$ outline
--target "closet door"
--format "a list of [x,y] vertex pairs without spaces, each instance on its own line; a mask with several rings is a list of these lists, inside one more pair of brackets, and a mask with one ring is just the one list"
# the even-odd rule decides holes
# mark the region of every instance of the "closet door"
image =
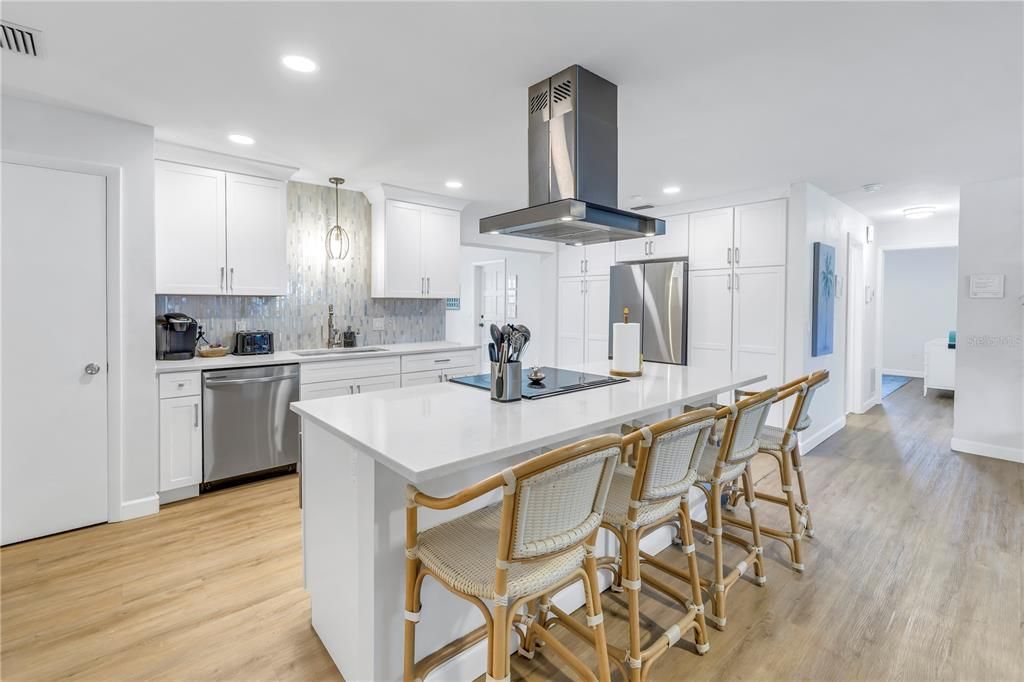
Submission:
[[733,227],[733,207],[699,212],[690,214],[689,223],[689,270],[719,269],[732,267]]
[[733,277],[731,269],[695,271],[689,272],[688,319],[688,346],[687,365],[694,368],[728,372],[732,369],[732,297]]
[[585,294],[585,282],[583,278],[558,278],[557,363],[563,367],[580,364],[586,361],[585,322],[586,299]]

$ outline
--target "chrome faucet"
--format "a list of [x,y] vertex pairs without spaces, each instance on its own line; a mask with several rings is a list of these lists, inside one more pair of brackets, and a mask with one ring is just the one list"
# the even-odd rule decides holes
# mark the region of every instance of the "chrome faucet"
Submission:
[[340,335],[335,323],[334,304],[329,304],[328,309],[327,332],[327,348],[341,347],[342,343],[339,337]]

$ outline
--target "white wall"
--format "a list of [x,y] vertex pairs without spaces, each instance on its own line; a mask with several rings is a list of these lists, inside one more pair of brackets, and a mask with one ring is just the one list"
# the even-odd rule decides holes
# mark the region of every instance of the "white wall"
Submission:
[[518,308],[516,322],[527,325],[531,331],[531,342],[524,360],[531,364],[553,364],[555,359],[555,312],[556,256],[547,254],[463,246],[460,257],[461,310],[447,311],[445,324],[446,338],[451,342],[478,343],[478,314],[475,309],[476,297],[474,263],[505,259],[507,276],[518,275],[517,304]]
[[111,520],[158,511],[157,407],[154,370],[155,342],[153,315],[154,289],[154,200],[153,128],[145,125],[6,96],[2,100],[2,150],[121,168],[122,178],[120,216],[120,285],[117,308],[110,313],[120,318],[120,335],[108,341],[110,350],[112,401],[121,404],[120,421],[110,438],[121,446],[120,509],[111,508]]
[[924,364],[924,343],[935,338],[943,338],[956,327],[957,251],[955,247],[891,250],[884,255],[882,336],[883,340],[883,373],[906,376],[923,376]]
[[938,247],[956,246],[958,242],[959,217],[957,213],[942,213],[926,219],[910,220],[903,218],[875,223],[875,243],[878,248],[887,249]]
[[[847,234],[862,240],[869,219],[810,183],[797,183],[790,188],[787,270],[787,323],[786,376],[793,377],[820,369],[828,369],[831,381],[817,392],[810,413],[813,423],[800,442],[808,449],[845,426],[846,368],[846,291],[836,300],[833,354],[811,357],[812,265],[813,243],[821,241],[836,248],[836,272],[844,276],[847,271]],[[865,263],[874,264],[873,246],[865,244]],[[869,337],[862,339],[862,346],[866,348],[874,339]],[[870,325],[862,325],[865,335],[870,331]]]
[[531,252],[545,254],[553,254],[556,249],[556,243],[542,240],[497,234],[480,234],[479,223],[481,218],[527,207],[525,199],[523,205],[512,205],[504,203],[490,202],[472,202],[463,209],[461,215],[461,244],[468,246],[476,246],[485,248]]
[[[957,314],[956,387],[954,406],[954,429],[951,447],[957,451],[1024,462],[1024,346],[1021,341],[1024,334],[1024,297],[1024,178],[1018,177],[963,186],[961,190]],[[999,273],[1005,275],[1005,296],[1000,299],[973,299],[968,296],[970,274]]]

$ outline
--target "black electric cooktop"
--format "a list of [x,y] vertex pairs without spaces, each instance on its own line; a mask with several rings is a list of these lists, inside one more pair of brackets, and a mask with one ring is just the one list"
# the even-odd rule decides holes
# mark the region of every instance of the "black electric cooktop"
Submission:
[[[550,367],[541,367],[540,371],[546,376],[541,382],[532,382],[528,377],[532,369],[522,368],[522,399],[537,399],[625,382],[626,378],[607,376]],[[450,379],[451,382],[491,391],[491,378],[489,373]]]

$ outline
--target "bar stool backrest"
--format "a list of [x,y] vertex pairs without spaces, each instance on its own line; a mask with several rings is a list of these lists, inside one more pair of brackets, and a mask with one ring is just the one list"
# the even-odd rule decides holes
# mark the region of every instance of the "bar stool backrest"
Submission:
[[810,426],[811,422],[809,411],[815,392],[822,386],[829,381],[829,374],[828,370],[817,370],[807,377],[805,384],[807,388],[805,392],[797,398],[797,402],[794,408],[797,413],[796,423],[792,430],[799,432],[805,430]]
[[696,470],[715,424],[715,409],[705,408],[668,419],[640,429],[645,439],[639,450],[632,499],[644,503],[650,503],[678,496],[689,489],[696,477]]
[[757,434],[763,426],[777,394],[778,390],[773,388],[744,399],[728,407],[728,418],[719,457],[719,461],[728,465],[740,464],[749,460],[757,454],[759,446]]
[[608,492],[621,449],[621,436],[610,434],[587,439],[578,443],[553,450],[501,473],[505,478],[502,526],[502,540],[499,544],[499,561],[533,559],[562,552],[579,545],[600,525]]

